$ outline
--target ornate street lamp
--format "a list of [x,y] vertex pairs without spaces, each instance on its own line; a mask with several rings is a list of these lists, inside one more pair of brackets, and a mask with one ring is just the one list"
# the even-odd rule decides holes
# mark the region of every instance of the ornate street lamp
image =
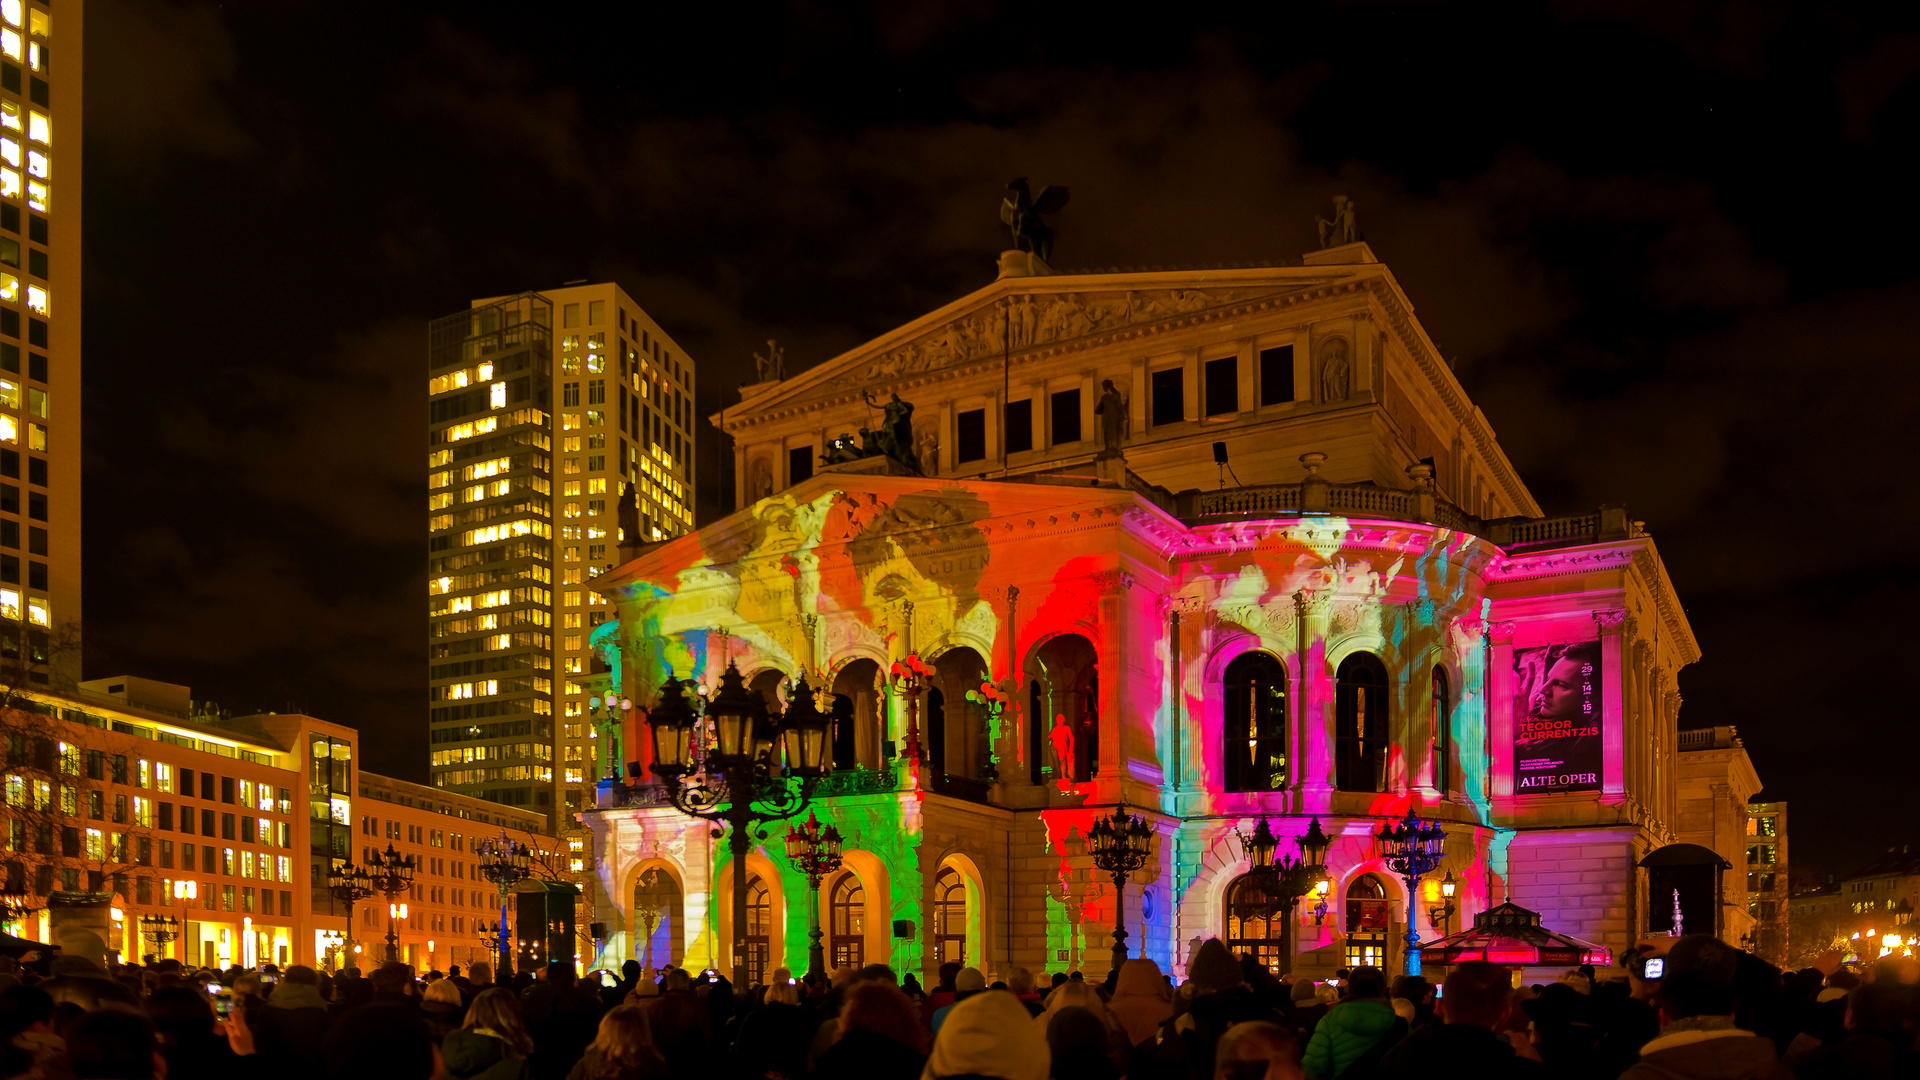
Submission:
[[733,867],[733,969],[736,982],[747,969],[747,860],[756,824],[790,818],[805,808],[824,765],[829,718],[814,706],[812,691],[803,677],[795,684],[785,715],[777,719],[769,714],[764,696],[747,691],[736,665],[729,663],[705,712],[715,743],[698,761],[691,745],[695,716],[681,681],[669,678],[648,718],[655,756],[650,770],[657,774],[673,806],[683,814],[726,824]]
[[365,870],[347,862],[332,868],[329,873],[328,886],[332,894],[348,906],[346,946],[345,956],[348,965],[352,965],[352,935],[355,906],[358,902],[374,894],[375,889]]
[[1279,841],[1270,829],[1267,819],[1262,817],[1252,837],[1242,833],[1240,837],[1252,864],[1250,872],[1255,884],[1268,896],[1281,902],[1285,912],[1281,953],[1286,971],[1290,971],[1295,934],[1294,917],[1299,901],[1311,892],[1318,892],[1324,897],[1323,885],[1328,881],[1325,861],[1330,842],[1316,817],[1311,820],[1308,831],[1296,840],[1301,852],[1297,858],[1275,857]]
[[1448,922],[1457,910],[1454,901],[1457,890],[1457,883],[1450,870],[1440,884],[1440,891],[1443,903],[1431,906],[1428,910],[1430,926],[1441,931],[1441,936],[1445,938]]
[[596,779],[619,776],[621,759],[620,737],[624,722],[633,707],[631,699],[617,699],[610,691],[604,699],[598,696],[591,697],[588,702],[589,717],[596,737]]
[[1112,962],[1116,970],[1128,957],[1126,942],[1127,932],[1124,927],[1124,888],[1129,876],[1147,865],[1153,833],[1151,827],[1143,817],[1129,816],[1123,804],[1117,807],[1110,818],[1096,818],[1086,835],[1086,845],[1097,869],[1111,876],[1115,887],[1115,923],[1113,931]]
[[181,926],[179,920],[174,917],[149,914],[140,916],[137,921],[141,936],[153,945],[156,955],[164,953],[167,945],[180,936]]
[[372,865],[364,872],[374,890],[386,896],[389,901],[389,928],[386,938],[386,961],[391,962],[398,961],[397,936],[397,920],[405,916],[405,904],[398,902],[398,897],[409,892],[416,867],[413,855],[401,855],[390,842],[385,851],[375,853]]
[[530,847],[509,838],[503,830],[499,838],[483,840],[474,850],[477,857],[476,869],[483,878],[496,885],[500,896],[501,906],[499,922],[491,930],[497,949],[495,983],[500,986],[511,975],[510,932],[508,897],[516,884],[532,875],[532,852]]
[[41,910],[44,905],[23,887],[0,889],[0,921],[9,922],[22,921]]
[[1390,871],[1406,880],[1409,900],[1406,967],[1406,974],[1417,974],[1419,938],[1414,910],[1418,900],[1420,879],[1440,864],[1444,856],[1445,830],[1437,823],[1422,822],[1410,805],[1406,817],[1400,822],[1386,821],[1374,836],[1376,854]]
[[786,840],[786,850],[790,861],[806,875],[809,884],[810,906],[810,937],[808,977],[816,980],[825,975],[824,954],[819,913],[819,889],[823,879],[841,866],[842,836],[834,825],[822,826],[811,812],[804,825],[790,827]]

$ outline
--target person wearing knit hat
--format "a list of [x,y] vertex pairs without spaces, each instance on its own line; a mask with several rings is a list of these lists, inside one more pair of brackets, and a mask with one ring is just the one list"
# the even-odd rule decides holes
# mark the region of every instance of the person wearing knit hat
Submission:
[[1010,992],[987,990],[957,1002],[947,1016],[922,1073],[921,1080],[946,1080],[953,1077],[982,1077],[994,1080],[1048,1080],[1052,1056],[1042,1028],[1033,1023],[1023,1004]]
[[1128,959],[1121,965],[1113,994],[1107,1008],[1124,1031],[1128,1045],[1136,1046],[1156,1036],[1160,1027],[1172,1014],[1171,993],[1156,963],[1150,959]]
[[977,968],[966,967],[956,974],[953,984],[954,988],[953,998],[950,1003],[935,1010],[929,1024],[930,1031],[937,1034],[956,1003],[975,994],[985,991],[987,987],[984,975]]

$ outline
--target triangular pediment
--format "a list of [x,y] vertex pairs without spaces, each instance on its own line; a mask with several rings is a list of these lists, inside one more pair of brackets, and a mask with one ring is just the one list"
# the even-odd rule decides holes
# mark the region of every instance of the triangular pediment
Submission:
[[850,387],[868,387],[987,362],[1013,361],[1091,345],[1119,334],[1133,336],[1229,315],[1252,305],[1267,304],[1356,278],[1378,276],[1383,269],[1377,264],[1335,266],[1048,276],[1002,280],[756,394],[724,411],[725,427],[847,396]]

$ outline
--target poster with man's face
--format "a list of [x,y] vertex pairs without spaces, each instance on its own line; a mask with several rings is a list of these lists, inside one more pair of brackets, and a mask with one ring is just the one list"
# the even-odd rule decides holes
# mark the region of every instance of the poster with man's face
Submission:
[[1514,649],[1513,750],[1516,794],[1600,791],[1603,760],[1602,721],[1602,676],[1598,641],[1588,641]]

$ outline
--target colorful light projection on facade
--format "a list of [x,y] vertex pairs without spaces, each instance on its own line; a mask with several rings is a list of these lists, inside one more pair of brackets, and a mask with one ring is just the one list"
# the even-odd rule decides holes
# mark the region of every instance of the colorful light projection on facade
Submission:
[[[937,870],[950,857],[990,868],[993,888],[967,902],[999,912],[978,935],[988,964],[1103,966],[1115,899],[1093,871],[1082,839],[1095,814],[1121,800],[1148,810],[1157,834],[1153,865],[1135,879],[1161,911],[1128,910],[1140,947],[1170,970],[1183,970],[1190,938],[1224,933],[1225,892],[1246,866],[1233,832],[1263,814],[1298,831],[1316,814],[1334,837],[1329,916],[1300,916],[1300,951],[1335,956],[1368,889],[1427,924],[1421,906],[1371,856],[1374,821],[1414,806],[1449,826],[1449,868],[1461,883],[1459,909],[1472,913],[1504,898],[1506,832],[1496,826],[1491,793],[1487,569],[1502,552],[1473,534],[1430,525],[1325,515],[1186,525],[1128,490],[977,481],[958,484],[863,476],[860,492],[827,475],[797,486],[691,535],[653,547],[603,580],[620,622],[593,638],[627,696],[644,705],[669,674],[708,685],[731,660],[766,694],[804,673],[835,717],[832,779],[815,810],[840,828],[865,898],[864,954],[915,971],[933,953]],[[754,870],[781,910],[762,928],[772,965],[806,961],[805,878],[776,850],[759,847]],[[686,894],[725,878],[723,844],[690,843],[669,809],[624,809],[652,838],[673,837]],[[1587,688],[1573,708],[1599,709],[1598,668],[1574,647],[1514,659],[1550,671],[1573,655]],[[1599,774],[1584,732],[1550,754],[1571,773]],[[724,896],[686,947],[726,934]],[[603,884],[614,898],[631,863],[604,860]],[[645,733],[626,736],[644,771]],[[822,913],[834,903],[832,880],[822,884]],[[1010,941],[1043,941],[1026,956]],[[977,803],[1003,808],[986,821]]]

